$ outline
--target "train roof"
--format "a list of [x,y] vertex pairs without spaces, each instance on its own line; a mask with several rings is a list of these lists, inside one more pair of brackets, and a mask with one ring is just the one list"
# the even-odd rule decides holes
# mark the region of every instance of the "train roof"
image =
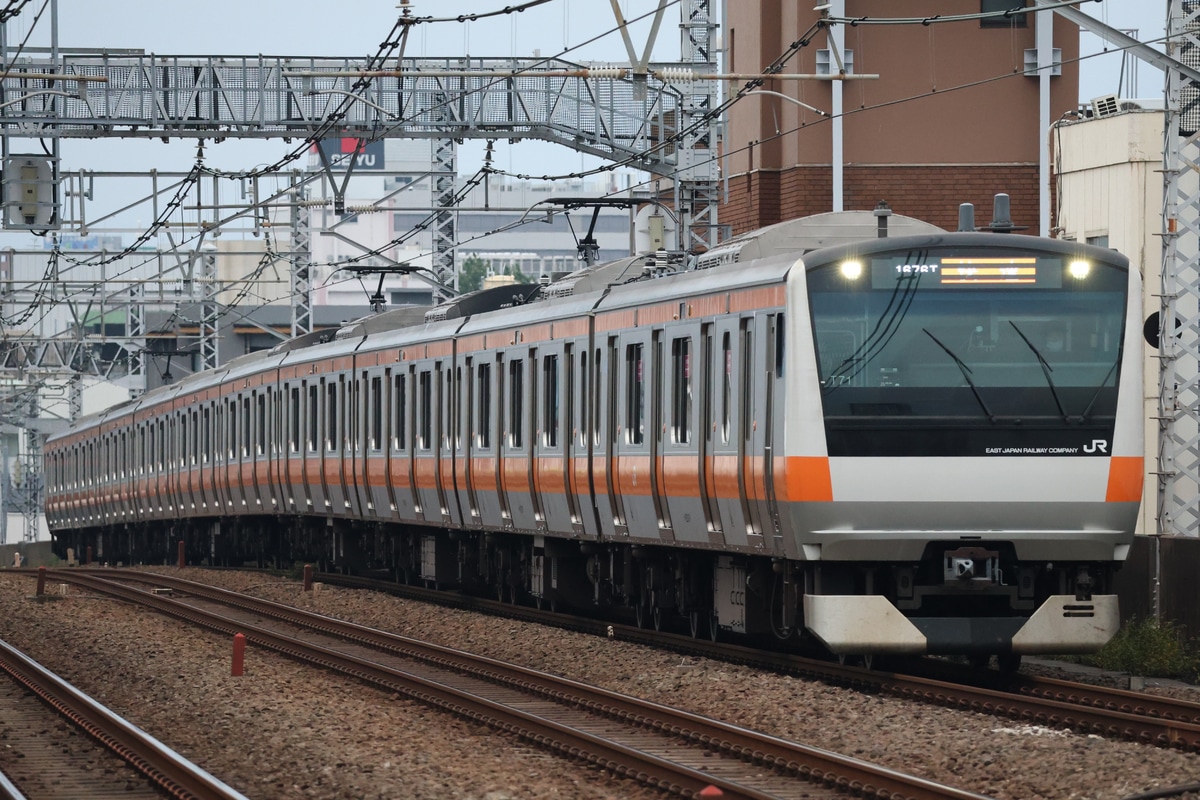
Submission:
[[[697,261],[697,268],[704,269],[786,253],[801,254],[831,247],[878,239],[879,218],[874,211],[843,211],[824,213],[782,222],[736,236],[700,256]],[[922,234],[945,233],[944,229],[918,219],[889,213],[886,217],[887,237],[891,238]]]

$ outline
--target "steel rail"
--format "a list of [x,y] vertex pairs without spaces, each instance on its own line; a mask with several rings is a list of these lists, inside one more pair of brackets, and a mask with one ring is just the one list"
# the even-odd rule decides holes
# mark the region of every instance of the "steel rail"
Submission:
[[64,680],[4,642],[0,640],[0,669],[8,673],[13,679],[127,762],[172,797],[191,800],[248,800],[243,795],[173,751],[157,739],[96,702]]
[[314,662],[517,735],[544,746],[675,793],[693,796],[714,785],[731,797],[766,798],[778,797],[707,771],[699,770],[471,693],[372,661],[176,601],[115,582],[131,580],[166,587],[209,601],[232,606],[250,614],[268,617],[478,678],[665,735],[744,761],[869,797],[891,798],[979,800],[977,795],[821,749],[790,742],[730,724],[543,673],[213,587],[155,573],[120,570],[67,570],[50,572],[55,579],[79,584],[226,634],[242,633],[252,642],[304,661]]

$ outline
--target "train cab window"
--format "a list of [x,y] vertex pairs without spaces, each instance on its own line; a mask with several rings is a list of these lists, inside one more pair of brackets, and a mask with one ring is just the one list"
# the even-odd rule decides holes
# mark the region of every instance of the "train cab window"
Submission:
[[478,364],[477,371],[478,423],[476,427],[477,431],[477,443],[480,448],[491,448],[491,442],[491,367],[491,363]]
[[523,447],[523,415],[524,381],[523,359],[515,359],[509,363],[509,445],[518,448]]
[[370,450],[377,452],[382,448],[383,436],[383,377],[377,376],[371,378],[370,383],[369,401],[370,413]]
[[432,373],[427,370],[420,372],[418,380],[418,390],[419,394],[417,412],[418,418],[417,445],[420,450],[430,450],[432,446],[432,390],[433,386]]
[[558,355],[548,355],[543,358],[543,413],[542,417],[543,431],[543,442],[546,447],[558,447],[559,408],[558,385]]
[[692,408],[691,365],[690,354],[690,337],[673,338],[671,351],[672,367],[671,421],[673,441],[678,444],[688,444],[690,439]]
[[640,444],[644,442],[645,375],[642,344],[627,345],[625,357],[626,365],[626,441],[631,444]]

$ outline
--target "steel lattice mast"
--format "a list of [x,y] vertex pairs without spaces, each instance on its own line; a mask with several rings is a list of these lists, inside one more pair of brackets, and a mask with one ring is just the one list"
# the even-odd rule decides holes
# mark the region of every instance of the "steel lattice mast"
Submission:
[[[1197,504],[1200,489],[1200,205],[1200,83],[1193,79],[1195,69],[1200,66],[1200,0],[1168,0],[1167,55],[1173,62],[1166,70],[1166,116],[1164,130],[1163,260],[1161,276],[1160,345],[1158,504],[1159,532],[1192,536],[1200,535],[1200,509]],[[1185,74],[1181,67],[1192,68],[1193,78]]]

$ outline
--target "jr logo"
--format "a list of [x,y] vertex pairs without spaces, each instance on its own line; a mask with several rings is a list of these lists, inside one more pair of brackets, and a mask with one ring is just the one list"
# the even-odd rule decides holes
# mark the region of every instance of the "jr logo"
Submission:
[[1101,439],[1094,439],[1091,444],[1083,447],[1083,452],[1091,454],[1099,452],[1107,454],[1107,450],[1108,444],[1107,440]]

